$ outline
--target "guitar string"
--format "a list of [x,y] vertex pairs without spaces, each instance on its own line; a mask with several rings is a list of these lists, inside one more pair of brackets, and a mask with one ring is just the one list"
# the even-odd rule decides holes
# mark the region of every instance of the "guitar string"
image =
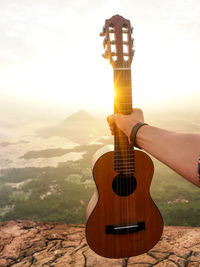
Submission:
[[[123,222],[122,216],[122,212],[124,209],[122,205],[123,203],[121,198],[122,190],[122,184],[123,174],[120,173],[123,173],[123,158],[121,144],[122,146],[122,134],[120,130],[118,130],[117,133],[117,143],[118,149],[115,151],[117,151],[116,155],[117,161],[117,168],[119,172],[120,170],[119,174],[118,178],[120,178],[116,181],[118,181],[117,189],[118,191],[120,203],[120,207],[119,222],[120,224],[122,220]],[[115,84],[118,83],[121,77],[120,76],[121,72],[115,70]],[[116,110],[119,109],[119,103],[116,102],[117,101],[115,98],[115,108],[117,113],[120,110]],[[122,160],[122,161],[119,165],[119,161]],[[116,89],[119,90],[119,88]],[[119,92],[118,90],[117,94]]]
[[[122,183],[123,195],[126,194],[126,193],[125,188],[126,190],[125,179],[127,178],[124,178],[124,166],[123,166],[123,170]],[[125,163],[123,162],[127,160],[125,158],[127,157],[126,152],[126,148],[125,151],[122,149],[123,164]],[[121,79],[123,82],[124,84],[124,74],[125,74],[124,70],[120,70],[120,73]],[[123,209],[125,218],[124,220],[126,221],[127,212],[126,207]],[[126,145],[126,141],[125,136],[126,135],[122,134],[123,137],[121,138],[125,140],[122,141],[122,144],[124,141]],[[120,110],[123,112],[121,112],[123,115],[124,111],[121,110],[123,110],[122,107],[121,102],[120,105]],[[124,205],[124,200],[123,202],[124,198],[123,200],[124,196],[122,199],[123,207]],[[123,92],[124,94],[124,89]]]
[[[130,149],[128,141],[128,140],[127,138],[127,143],[128,149],[127,150],[129,154],[128,164],[130,169],[131,166],[130,165],[130,153],[129,149]],[[127,213],[130,214],[130,205],[129,207],[130,196],[128,196],[127,199],[128,205],[127,203],[127,208],[129,212]],[[130,178],[128,180],[128,191],[130,194],[131,187],[130,189],[131,185],[130,183],[131,181],[131,175]],[[129,74],[130,76],[130,71],[126,74],[128,74],[128,80],[130,80]],[[128,217],[127,219],[128,224],[129,222]],[[127,229],[128,231],[129,233],[129,229]],[[130,92],[130,89],[129,90]]]
[[[121,132],[116,132],[117,134],[115,145],[116,150],[114,150],[118,152],[115,155],[115,165],[118,171],[120,171],[129,177],[126,180],[122,179],[117,180],[117,189],[120,195],[124,194],[127,196],[125,201],[122,202],[123,206],[122,210],[124,211],[124,215],[125,217],[123,221],[128,222],[128,214],[130,202],[130,199],[128,195],[131,192],[132,188],[132,179],[131,179],[134,173],[134,168],[133,164],[134,160],[134,154],[128,142],[128,141],[127,137],[122,134],[119,133]],[[120,78],[127,83],[127,80],[131,80],[129,76],[131,74],[126,71],[121,71],[121,73],[115,73],[115,78],[119,79],[119,75],[121,76]],[[122,107],[121,103],[118,103],[118,109],[120,104],[120,109],[121,113],[126,114],[131,112],[132,108],[132,106],[127,109],[126,110],[126,105]],[[127,98],[128,95],[129,99],[133,95],[128,92],[122,96]],[[127,100],[126,99],[126,104],[131,104],[132,102],[133,101],[127,102]],[[130,89],[130,86],[124,86],[122,86],[127,88],[125,89]],[[122,192],[122,191],[124,187],[125,192]],[[114,104],[117,105],[117,103]]]
[[[125,204],[124,202],[125,206],[125,223],[127,220],[127,214],[128,212],[126,203],[127,201],[127,191],[126,193],[127,189],[127,182],[126,184],[127,179],[126,175],[127,174],[125,174],[125,178],[123,179],[123,183],[125,194]],[[123,154],[125,163],[127,165],[128,162],[127,161],[128,156],[127,153],[127,142],[125,134],[124,136],[123,134],[126,146],[125,153]],[[124,83],[124,79],[126,82],[126,71],[122,71],[122,77],[123,75],[122,79]],[[120,107],[123,111],[124,114],[124,109],[121,103],[120,102]],[[126,165],[125,167],[125,172],[126,173]],[[125,106],[126,108],[126,105]]]
[[[123,182],[124,182],[125,192],[125,202],[124,200],[125,209],[124,207],[125,213],[125,218],[124,220],[127,224],[128,220],[129,202],[129,178],[127,174],[128,169],[130,169],[129,158],[128,144],[128,140],[126,136],[124,135],[126,150],[125,148],[124,158],[125,166],[122,167],[125,169],[125,178]],[[125,80],[125,84],[128,90],[125,91],[126,94],[125,95],[127,94],[127,91],[129,92],[129,86],[127,86],[127,82],[130,82],[127,80],[129,80],[127,76],[128,72],[126,71],[122,71],[122,76],[123,84]],[[126,99],[126,104],[124,104],[120,103],[120,107],[123,111],[124,114],[125,112],[124,111],[127,107],[129,105],[129,101],[128,103]],[[128,229],[127,230],[128,232]]]
[[[117,152],[116,154],[117,148],[119,145],[119,132],[117,128],[115,127],[114,131],[115,133],[114,137],[115,147],[115,156],[114,154],[115,162],[115,170],[118,172],[118,163],[117,163],[119,156]],[[119,186],[119,180],[120,178],[119,173],[117,176],[116,185],[118,194],[120,193],[119,190],[120,189]],[[117,217],[121,217],[121,208],[119,204],[119,214],[117,214]],[[114,102],[114,113],[117,113],[116,106],[116,101],[115,103],[116,99]],[[114,82],[116,79],[116,74],[114,70]],[[115,89],[116,91],[116,88]]]
[[[129,160],[129,170],[130,168],[134,170],[134,166],[132,166],[134,162],[134,149],[132,152],[132,148],[128,142],[128,147],[129,157],[128,162]],[[130,176],[130,177],[128,181],[129,181],[128,186],[129,193],[133,192],[132,191],[132,186],[135,186],[132,183],[132,172]],[[130,85],[130,91],[129,89],[131,107],[130,108],[130,113],[132,110],[132,89]],[[129,215],[131,211],[130,206],[130,197],[129,195],[127,202],[128,200],[128,207],[129,213],[128,213]],[[131,85],[131,71],[129,71],[128,74],[128,79],[130,82]],[[128,222],[130,223],[129,220]],[[128,230],[129,232],[129,229]]]
[[[126,213],[125,216],[126,214],[125,222],[129,221],[127,220],[128,218],[127,219],[128,215],[128,192],[126,192],[126,203],[127,201],[126,207],[127,211],[126,209]],[[127,150],[128,146],[128,141],[126,137],[126,147],[127,145],[126,151],[126,155],[127,159],[126,160],[128,164],[128,148]],[[127,83],[127,77],[126,76],[127,72],[125,70],[124,74],[126,74],[124,76],[126,77],[124,77]],[[128,191],[127,185],[127,181],[128,181],[126,177],[126,191]]]
[[[130,190],[129,185],[129,174],[127,179],[128,187],[126,184],[126,191],[127,189],[126,196],[127,200],[125,201],[127,202],[126,205],[127,210],[126,214],[126,222],[128,222],[128,218],[127,217],[128,217],[129,205],[129,196],[128,192],[129,193],[128,191]],[[128,140],[126,137],[126,142],[127,140],[126,144],[127,148],[126,149],[127,159],[126,159],[127,161],[126,168],[126,172],[127,174],[127,170],[130,169],[129,158],[128,144]],[[127,81],[129,77],[127,77],[127,74],[130,74],[126,72],[128,71],[125,71],[125,80]],[[125,107],[127,107],[126,104]],[[128,229],[127,230],[128,232]]]

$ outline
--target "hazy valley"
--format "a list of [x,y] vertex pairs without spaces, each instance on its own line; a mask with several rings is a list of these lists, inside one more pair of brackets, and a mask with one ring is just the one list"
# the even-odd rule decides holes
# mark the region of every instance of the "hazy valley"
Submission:
[[[0,220],[21,219],[28,219],[40,221],[52,221],[72,223],[83,223],[85,208],[94,190],[94,183],[92,177],[90,161],[92,156],[96,150],[104,145],[112,144],[113,140],[111,136],[105,119],[97,119],[84,111],[80,111],[59,122],[26,131],[22,129],[20,131],[11,124],[4,123],[0,136]],[[183,225],[200,226],[199,220],[200,204],[199,189],[187,182],[162,164],[154,160],[155,166],[155,172],[151,188],[151,195],[158,206],[163,216],[166,225]],[[171,114],[164,116],[149,116],[148,121],[153,124],[164,128],[185,132],[189,131],[196,132],[200,132],[200,122],[198,114]]]

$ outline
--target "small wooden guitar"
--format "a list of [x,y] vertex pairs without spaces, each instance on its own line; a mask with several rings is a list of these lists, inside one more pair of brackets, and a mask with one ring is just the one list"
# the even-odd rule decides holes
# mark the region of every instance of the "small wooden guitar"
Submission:
[[[160,212],[151,198],[149,190],[154,168],[152,161],[149,156],[140,150],[136,150],[130,145],[126,136],[116,126],[114,137],[114,151],[109,150],[105,147],[97,151],[93,158],[93,172],[94,178],[97,188],[87,207],[86,214],[87,223],[86,226],[86,238],[90,248],[98,254],[105,257],[112,258],[121,258],[133,256],[141,254],[152,248],[159,240],[162,234],[163,228],[163,221]],[[103,56],[109,59],[114,71],[114,88],[115,92],[114,109],[114,113],[128,114],[132,112],[131,66],[133,55],[133,40],[131,36],[132,29],[129,21],[118,15],[116,15],[106,21],[103,31],[100,35],[105,37],[104,42],[105,52]]]

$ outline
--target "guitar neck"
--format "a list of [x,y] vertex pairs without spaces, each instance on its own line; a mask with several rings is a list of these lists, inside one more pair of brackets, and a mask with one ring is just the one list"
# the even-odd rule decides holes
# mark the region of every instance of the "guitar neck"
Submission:
[[131,73],[131,69],[114,69],[114,89],[115,93],[114,106],[114,113],[119,113],[124,114],[126,115],[131,113],[132,111],[132,90]]
[[[132,113],[132,90],[131,73],[131,69],[114,69],[114,89],[115,93],[114,104],[114,113],[118,113],[126,115]],[[130,174],[130,175],[134,174],[134,152],[133,147],[129,144],[127,136],[119,129],[116,127],[114,137],[114,166],[115,170],[123,173]]]

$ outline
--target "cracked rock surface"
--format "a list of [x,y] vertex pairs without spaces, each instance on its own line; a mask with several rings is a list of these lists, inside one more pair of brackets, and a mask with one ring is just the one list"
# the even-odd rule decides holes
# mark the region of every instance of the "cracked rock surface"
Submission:
[[17,220],[17,221],[0,222],[0,267],[6,266],[23,267],[35,266],[62,267],[70,266],[79,267],[94,267],[92,266],[106,267],[119,266],[124,267],[128,266],[139,267],[151,267],[149,266],[163,267],[167,266],[172,267],[180,266],[191,267],[200,267],[200,228],[184,227],[173,227],[169,226],[164,228],[163,236],[157,245],[147,253],[135,257],[124,259],[106,259],[95,254],[88,246],[85,239],[85,230],[83,225],[71,225],[56,223],[48,223],[27,221]]

